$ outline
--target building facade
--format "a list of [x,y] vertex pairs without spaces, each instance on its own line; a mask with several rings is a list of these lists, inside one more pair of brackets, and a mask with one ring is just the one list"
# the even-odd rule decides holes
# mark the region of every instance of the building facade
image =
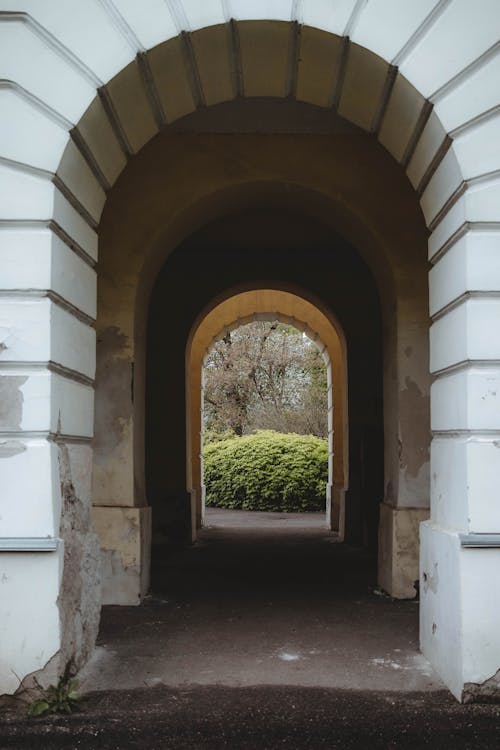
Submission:
[[[419,581],[422,651],[458,699],[497,690],[500,677],[500,263],[500,6],[497,0],[175,0],[0,0],[0,388],[0,593],[0,692],[14,692],[28,674],[51,680],[70,662],[81,667],[94,648],[101,603],[138,604],[148,589],[151,533],[195,538],[203,489],[195,437],[199,416],[201,340],[240,320],[275,313],[330,341],[332,471],[328,497],[332,525],[348,539],[378,545],[380,585],[394,597],[411,598]],[[173,465],[164,465],[166,445]]]

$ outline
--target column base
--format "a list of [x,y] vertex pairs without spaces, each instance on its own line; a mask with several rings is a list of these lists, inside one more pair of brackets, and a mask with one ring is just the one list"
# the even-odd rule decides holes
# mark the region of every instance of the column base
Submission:
[[41,672],[46,672],[47,681],[55,684],[61,672],[60,656],[62,645],[58,599],[63,566],[64,547],[61,543],[55,552],[2,552],[0,559],[0,579],[2,583],[2,597],[0,601],[0,641],[2,645],[0,660],[0,694],[14,694],[28,674],[35,673],[42,685],[46,685]]
[[338,539],[340,542],[344,541],[345,531],[345,489],[341,486],[337,484],[328,482],[326,490],[326,515],[327,527],[338,535]]
[[403,599],[413,599],[417,594],[416,583],[419,579],[419,525],[429,517],[429,509],[423,508],[395,508],[383,502],[380,506],[379,529],[378,564],[378,582],[380,587],[394,598]]
[[500,548],[465,548],[461,546],[459,532],[446,530],[428,521],[421,525],[420,587],[421,591],[420,626],[420,646],[423,653],[457,699],[462,702],[485,700],[500,702],[500,641],[498,624],[500,620]]
[[102,604],[129,605],[140,604],[148,590],[150,577],[151,535],[151,507],[144,507],[94,506],[92,510],[92,520],[100,542],[102,567]]

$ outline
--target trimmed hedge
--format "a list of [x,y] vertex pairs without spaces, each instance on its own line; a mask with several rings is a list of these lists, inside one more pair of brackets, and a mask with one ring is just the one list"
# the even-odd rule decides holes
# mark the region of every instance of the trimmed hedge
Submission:
[[328,476],[328,449],[327,440],[310,435],[284,434],[271,431],[259,431],[248,436],[236,437],[209,444],[204,447],[204,476],[207,506],[257,511],[269,511],[292,512],[324,510],[326,485]]

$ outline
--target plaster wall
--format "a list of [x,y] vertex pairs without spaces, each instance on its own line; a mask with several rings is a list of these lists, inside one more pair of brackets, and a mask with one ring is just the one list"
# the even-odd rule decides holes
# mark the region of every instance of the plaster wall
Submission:
[[380,509],[379,533],[378,582],[382,589],[390,593],[394,598],[411,599],[417,597],[419,585],[419,545],[414,542],[419,539],[419,532],[420,524],[428,519],[429,513],[428,508],[393,508],[383,502]]
[[[421,640],[424,655],[434,661],[454,695],[461,701],[468,701],[483,697],[495,698],[498,694],[498,665],[500,656],[500,645],[497,638],[491,638],[489,634],[495,631],[498,621],[497,609],[500,563],[499,549],[466,549],[462,547],[458,535],[428,521],[422,525],[421,578],[423,583],[422,596],[428,606],[424,608],[421,619]],[[492,572],[492,577],[485,580],[483,573],[486,567]],[[458,569],[459,575],[450,575]],[[451,579],[454,586],[448,585]]]
[[101,563],[102,583],[101,604],[138,605],[149,591],[149,581],[151,544],[151,508],[113,507],[97,507],[92,510],[93,524],[99,539],[101,551]]
[[[2,588],[2,596],[0,602],[0,635],[2,646],[0,665],[3,692],[14,693],[20,686],[20,681],[29,674],[43,670],[53,657],[59,653],[61,633],[60,628],[60,615],[57,602],[62,572],[63,551],[60,547],[56,552],[22,552],[3,553],[0,559],[0,577]],[[19,627],[20,622],[37,623],[37,627],[31,630],[29,640],[23,628]],[[60,666],[57,662],[48,673],[48,680],[56,675]]]

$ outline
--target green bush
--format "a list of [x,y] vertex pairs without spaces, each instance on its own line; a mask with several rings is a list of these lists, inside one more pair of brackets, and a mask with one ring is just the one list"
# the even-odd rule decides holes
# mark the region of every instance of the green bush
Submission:
[[327,440],[309,435],[285,434],[269,431],[259,431],[255,434],[227,439],[204,446],[204,476],[207,506],[257,511],[279,511],[284,512],[317,511],[325,509],[325,493],[328,474],[328,449]]

